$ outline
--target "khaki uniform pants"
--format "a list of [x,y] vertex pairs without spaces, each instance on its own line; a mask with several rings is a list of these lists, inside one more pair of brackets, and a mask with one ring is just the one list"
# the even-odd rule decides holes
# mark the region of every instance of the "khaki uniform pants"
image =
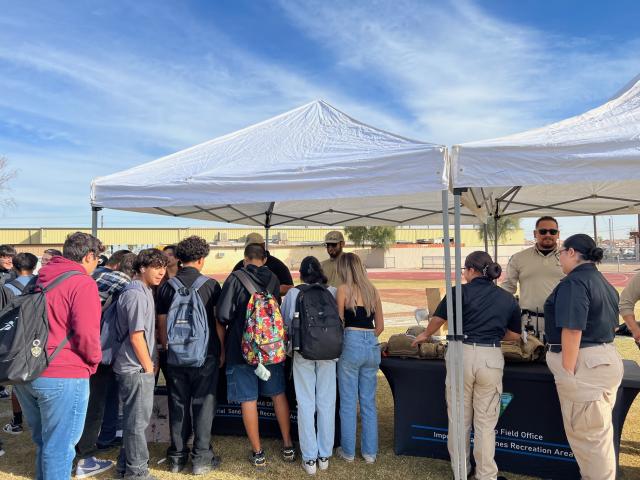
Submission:
[[[474,447],[473,452],[476,465],[475,479],[480,480],[493,480],[497,478],[498,469],[494,459],[495,449],[495,428],[499,417],[502,388],[502,380],[504,364],[503,354],[499,347],[484,347],[463,344],[464,372],[464,433],[466,440],[466,452],[467,470],[470,471],[470,435],[472,424],[474,431]],[[448,448],[452,462],[456,462],[453,443],[453,424],[451,400],[449,354],[449,350],[446,355],[447,370],[446,383],[446,395],[449,425]]]
[[604,345],[580,349],[574,376],[562,367],[562,354],[548,352],[546,356],[547,364],[554,376],[561,407],[564,427],[567,438],[578,463],[583,480],[616,480],[616,460],[614,448],[612,420],[612,412],[623,373],[623,363],[613,344]]

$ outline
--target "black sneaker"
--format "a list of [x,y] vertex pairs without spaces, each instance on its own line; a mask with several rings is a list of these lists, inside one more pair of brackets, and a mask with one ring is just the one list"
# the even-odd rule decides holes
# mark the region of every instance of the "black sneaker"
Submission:
[[291,445],[293,446],[286,446],[281,449],[281,451],[282,459],[286,462],[294,462],[296,458],[296,453],[295,446]]
[[192,475],[203,475],[212,471],[218,468],[221,462],[220,457],[214,455],[211,460],[210,464],[200,465],[193,465],[192,470]]
[[260,469],[265,468],[267,464],[265,455],[263,450],[259,451],[261,452],[254,452],[250,458],[251,463],[252,462],[253,466]]

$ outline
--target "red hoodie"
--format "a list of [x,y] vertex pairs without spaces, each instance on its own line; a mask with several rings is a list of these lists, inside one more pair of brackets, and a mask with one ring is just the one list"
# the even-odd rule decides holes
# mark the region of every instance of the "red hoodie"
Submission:
[[43,373],[42,377],[59,378],[87,378],[94,373],[102,357],[100,338],[101,305],[96,282],[88,275],[82,265],[60,256],[54,256],[49,263],[40,269],[38,283],[45,287],[61,274],[73,270],[83,274],[75,275],[63,281],[46,294],[47,312],[49,323],[49,334],[47,348],[49,355],[62,342],[69,332],[74,331],[70,340],[62,349]]

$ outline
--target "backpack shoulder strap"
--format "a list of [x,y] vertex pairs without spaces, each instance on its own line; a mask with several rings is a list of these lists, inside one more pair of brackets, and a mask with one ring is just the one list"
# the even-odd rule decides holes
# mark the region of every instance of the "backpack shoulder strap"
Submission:
[[77,271],[73,270],[73,271],[64,272],[54,279],[50,284],[40,290],[45,293],[51,290],[57,286],[65,280],[73,276],[77,275],[81,275],[81,273]]
[[26,286],[21,283],[21,282],[16,279],[6,285],[10,285],[17,289],[21,293],[23,293],[26,287]]
[[250,295],[255,294],[258,290],[250,277],[247,273],[242,270],[238,270],[232,273],[240,282],[241,282],[245,289],[247,289]]
[[176,277],[174,276],[167,280],[167,282],[177,292],[180,288],[184,288],[184,284]]
[[271,279],[270,280],[266,288],[267,293],[271,293],[272,291],[275,287],[278,281],[277,277],[272,273]]
[[194,282],[191,287],[191,288],[196,290],[197,292],[209,279],[210,278],[204,275],[200,275]]

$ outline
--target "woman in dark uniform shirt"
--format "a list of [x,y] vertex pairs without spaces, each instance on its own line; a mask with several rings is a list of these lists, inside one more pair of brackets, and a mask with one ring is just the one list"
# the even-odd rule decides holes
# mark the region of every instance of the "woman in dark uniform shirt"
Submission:
[[[467,471],[471,471],[470,458],[470,433],[473,422],[474,436],[474,458],[476,462],[475,479],[480,480],[496,480],[498,471],[495,461],[495,427],[499,417],[504,361],[500,341],[505,340],[519,340],[521,330],[521,312],[513,296],[493,283],[501,274],[501,267],[485,252],[475,251],[466,258],[463,276],[466,282],[462,287],[462,302],[463,324],[464,401]],[[425,342],[447,321],[446,297],[437,308],[425,332],[417,336],[414,345]],[[453,464],[457,463],[454,453],[453,422],[450,399],[449,356],[447,351],[446,361],[447,367],[446,390],[449,424],[448,448]],[[455,287],[451,293],[455,304]]]
[[581,475],[584,480],[614,480],[616,476],[616,464],[613,440],[612,411],[623,372],[622,361],[613,344],[615,328],[618,324],[618,294],[597,269],[595,264],[603,258],[603,252],[587,234],[577,234],[566,239],[560,252],[559,259],[566,277],[558,284],[545,303],[545,330],[549,339],[547,363],[554,376],[561,407],[564,427],[570,445],[580,468]]

